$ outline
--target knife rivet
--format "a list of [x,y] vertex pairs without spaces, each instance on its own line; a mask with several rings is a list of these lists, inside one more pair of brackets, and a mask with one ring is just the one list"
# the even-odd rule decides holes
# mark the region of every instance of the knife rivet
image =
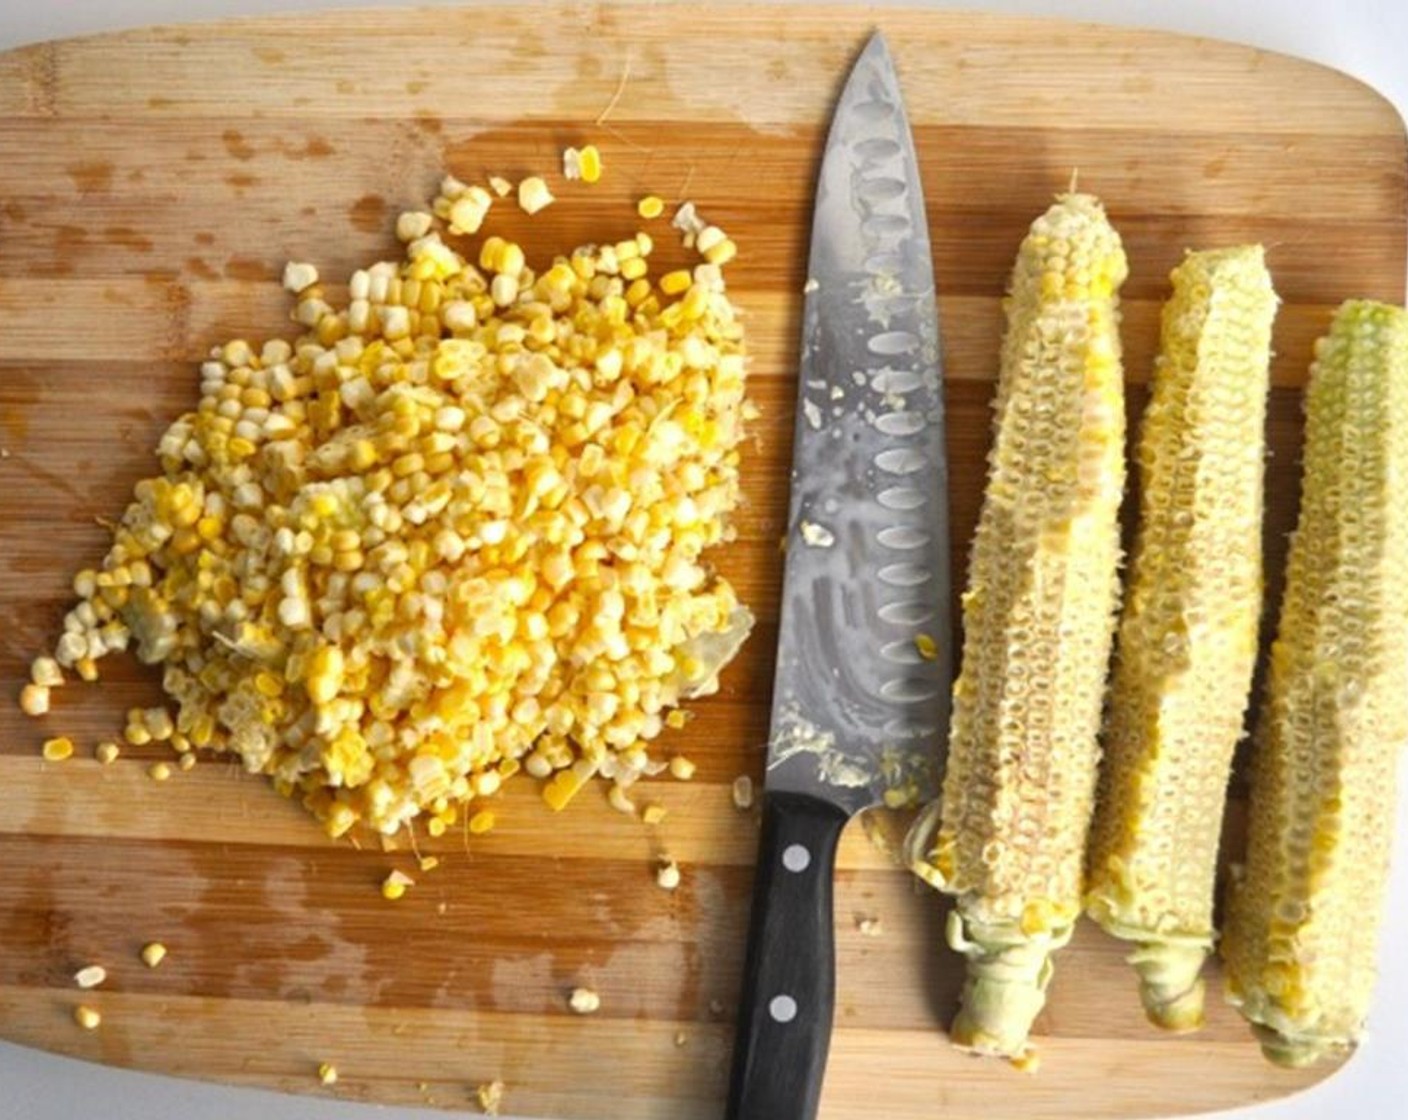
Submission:
[[783,866],[790,872],[799,873],[807,869],[811,861],[811,855],[807,848],[800,844],[792,844],[785,849],[782,855]]
[[774,997],[769,1003],[769,1013],[772,1019],[779,1023],[789,1023],[796,1017],[798,1010],[797,1002],[790,996],[783,994]]

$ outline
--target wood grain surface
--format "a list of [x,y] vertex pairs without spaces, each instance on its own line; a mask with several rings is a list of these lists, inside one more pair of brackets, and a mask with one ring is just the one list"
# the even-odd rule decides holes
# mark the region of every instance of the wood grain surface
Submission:
[[[1130,252],[1125,329],[1132,414],[1142,406],[1167,274],[1185,249],[1263,240],[1284,302],[1276,328],[1266,535],[1273,594],[1296,504],[1300,392],[1313,340],[1343,297],[1404,298],[1406,138],[1389,104],[1348,77],[1276,54],[1163,34],[909,9],[587,4],[340,13],[165,28],[41,45],[0,56],[0,843],[0,1036],[111,1064],[352,1099],[470,1108],[475,1084],[502,1077],[506,1112],[535,1116],[707,1120],[721,1115],[757,821],[729,801],[735,776],[762,774],[810,191],[830,107],[850,59],[876,24],[897,57],[923,166],[948,362],[956,583],[979,503],[1004,280],[1024,227],[1072,177],[1104,198]],[[444,168],[467,179],[555,170],[564,143],[600,145],[608,172],[598,186],[553,183],[561,201],[532,221],[495,211],[495,230],[520,235],[534,256],[633,232],[639,194],[692,199],[743,248],[729,280],[751,328],[752,392],[765,412],[747,456],[740,543],[715,557],[761,618],[751,642],[692,724],[665,741],[700,762],[696,780],[652,789],[670,816],[653,830],[611,812],[598,789],[550,816],[527,779],[509,785],[494,834],[420,841],[443,865],[394,906],[376,884],[411,854],[331,843],[301,811],[217,757],[161,786],[143,776],[157,749],[133,749],[107,769],[90,760],[91,744],[119,729],[126,708],[159,699],[153,674],[114,660],[100,686],[65,688],[42,725],[24,720],[13,706],[30,657],[53,642],[73,571],[102,555],[100,518],[118,513],[162,429],[197,397],[194,364],[214,342],[289,330],[277,277],[285,259],[310,259],[332,279],[395,251],[394,214],[425,201]],[[959,986],[960,962],[941,945],[942,905],[885,854],[904,822],[878,816],[849,829],[839,869],[839,1001],[824,1120],[1167,1116],[1276,1098],[1325,1075],[1269,1068],[1236,1017],[1215,998],[1203,1033],[1170,1039],[1145,1026],[1122,947],[1088,926],[1062,955],[1038,1033],[1044,1066],[1034,1078],[956,1054],[941,1034]],[[73,971],[101,962],[110,980],[83,998],[103,1012],[99,1031],[75,1028]],[[62,731],[81,744],[75,761],[41,764],[38,740]],[[651,860],[666,851],[683,865],[684,885],[672,894],[654,886]],[[577,984],[600,991],[599,1014],[571,1016],[564,997]],[[155,972],[137,961],[140,945],[159,938],[171,953]],[[1227,851],[1239,848],[1240,801],[1233,801]],[[319,1062],[338,1065],[336,1087],[318,1085]],[[858,918],[879,918],[879,936],[861,934]]]

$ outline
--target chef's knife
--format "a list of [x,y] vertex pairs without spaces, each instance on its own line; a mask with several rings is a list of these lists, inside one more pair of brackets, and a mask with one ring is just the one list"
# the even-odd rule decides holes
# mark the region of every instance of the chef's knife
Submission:
[[829,1044],[834,998],[833,868],[839,835],[850,816],[880,801],[928,797],[939,738],[947,729],[950,669],[947,485],[938,325],[928,233],[917,163],[893,64],[882,36],[876,34],[855,63],[834,114],[817,187],[805,298],[786,558],[760,849],[727,1115],[732,1120],[810,1120],[816,1113]]

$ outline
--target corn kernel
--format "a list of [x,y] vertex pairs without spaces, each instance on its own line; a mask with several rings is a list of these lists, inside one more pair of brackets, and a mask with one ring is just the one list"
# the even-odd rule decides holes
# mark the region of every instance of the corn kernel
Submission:
[[107,971],[100,965],[90,965],[79,970],[74,977],[75,984],[81,989],[88,990],[100,986],[107,979]]
[[47,686],[31,683],[24,686],[20,691],[19,706],[23,713],[32,717],[42,716],[50,710],[50,690]]
[[677,295],[688,291],[693,283],[692,274],[687,270],[682,269],[667,273],[660,278],[659,285],[661,291],[667,295]]
[[667,815],[666,808],[658,804],[653,804],[646,805],[642,813],[642,818],[645,824],[654,826],[664,821]]
[[87,1005],[78,1005],[74,1010],[74,1020],[82,1029],[90,1031],[97,1029],[101,1023],[101,1015],[97,1010]]
[[938,655],[938,648],[937,643],[933,637],[926,633],[919,633],[914,640],[916,649],[921,658],[930,661],[937,659]]
[[396,901],[403,897],[410,886],[414,885],[414,880],[399,870],[393,870],[383,881],[381,887],[382,897],[390,901]]
[[51,657],[37,657],[31,662],[30,671],[31,681],[36,685],[51,688],[61,686],[64,682],[62,670],[56,660]]
[[494,828],[496,821],[495,815],[493,811],[485,809],[474,814],[468,821],[468,829],[473,834],[478,835],[488,832]]
[[660,217],[664,209],[664,201],[657,196],[647,195],[640,199],[637,204],[637,211],[640,217],[647,220],[651,220]]
[[751,808],[754,799],[753,782],[749,775],[739,775],[732,784],[731,791],[732,802],[739,811],[745,811]]
[[152,764],[147,770],[148,776],[153,780],[159,782],[164,782],[170,779],[172,775],[172,770],[169,764],[163,761],[159,761]]
[[112,741],[103,741],[96,745],[94,752],[95,759],[101,764],[108,765],[116,761],[120,754],[120,749],[117,743]]
[[54,737],[43,742],[42,749],[42,756],[46,761],[55,762],[65,761],[73,755],[75,749],[72,740],[66,737]]
[[592,1014],[599,1010],[601,1003],[599,994],[594,990],[583,987],[577,987],[570,993],[568,1003],[570,1010],[579,1015],[587,1015]]
[[521,209],[531,215],[537,213],[552,203],[554,199],[545,181],[541,177],[532,176],[521,180],[518,186],[518,202]]
[[325,1086],[331,1086],[337,1083],[339,1075],[336,1066],[325,1062],[319,1065],[317,1072],[320,1083]]
[[143,962],[149,969],[155,969],[160,965],[167,955],[167,948],[161,942],[152,942],[143,946],[140,954]]
[[677,755],[670,759],[669,768],[670,775],[678,780],[685,781],[691,780],[695,774],[696,768],[695,764],[685,756]]
[[675,891],[681,884],[681,872],[675,861],[666,857],[660,861],[656,871],[656,881],[658,886],[667,891]]

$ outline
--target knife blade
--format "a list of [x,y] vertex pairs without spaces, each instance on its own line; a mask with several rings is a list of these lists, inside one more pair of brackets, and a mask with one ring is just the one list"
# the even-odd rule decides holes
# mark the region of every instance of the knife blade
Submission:
[[947,727],[951,672],[947,484],[940,340],[929,239],[916,157],[892,59],[882,35],[876,33],[855,62],[834,112],[817,184],[804,309],[785,568],[760,844],[727,1112],[729,1120],[810,1120],[816,1113],[829,1043],[834,999],[833,873],[837,843],[849,817],[880,800],[920,800],[932,794],[937,747]]

